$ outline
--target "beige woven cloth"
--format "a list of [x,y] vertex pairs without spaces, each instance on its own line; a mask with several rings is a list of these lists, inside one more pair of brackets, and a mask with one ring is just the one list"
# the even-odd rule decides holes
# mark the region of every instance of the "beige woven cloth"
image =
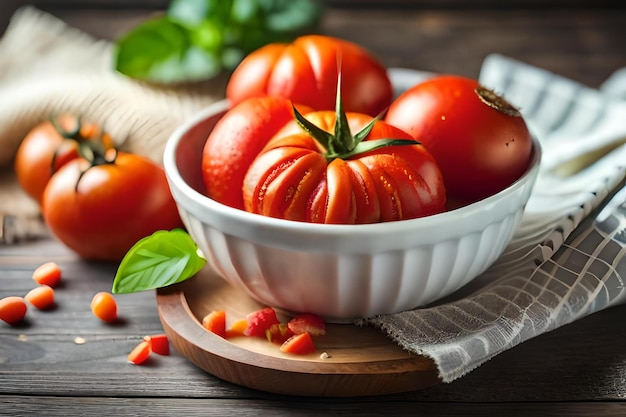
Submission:
[[67,112],[83,116],[83,119],[102,124],[121,145],[122,149],[138,153],[160,162],[165,142],[174,129],[198,110],[223,97],[225,83],[221,79],[199,85],[176,88],[161,88],[134,81],[112,70],[112,45],[109,41],[95,39],[83,32],[69,26],[60,20],[31,6],[25,6],[15,12],[0,42],[0,215],[37,215],[38,207],[23,192],[17,183],[13,171],[13,158],[20,143],[29,130],[52,113]]

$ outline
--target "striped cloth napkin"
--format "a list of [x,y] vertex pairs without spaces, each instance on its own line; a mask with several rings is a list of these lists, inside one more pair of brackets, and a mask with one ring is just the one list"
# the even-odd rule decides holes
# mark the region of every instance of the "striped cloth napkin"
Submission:
[[540,173],[520,227],[504,254],[491,268],[454,295],[431,306],[401,313],[367,318],[357,324],[378,327],[406,350],[434,359],[443,382],[450,382],[464,375],[500,353],[530,339],[600,310],[625,302],[626,250],[626,191],[623,187],[626,171],[626,70],[617,72],[597,91],[544,70],[498,55],[493,55],[486,58],[480,74],[480,82],[502,94],[520,108],[531,130],[540,140],[544,153]]

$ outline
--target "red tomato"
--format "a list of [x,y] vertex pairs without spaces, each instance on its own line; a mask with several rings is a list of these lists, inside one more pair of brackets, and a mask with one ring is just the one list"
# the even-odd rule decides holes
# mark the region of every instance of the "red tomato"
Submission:
[[151,161],[139,155],[119,152],[114,162],[91,166],[87,160],[81,158],[70,161],[51,178],[44,192],[42,203],[43,216],[51,232],[63,243],[84,258],[96,260],[121,260],[127,251],[140,239],[162,229],[168,230],[182,226],[176,205],[171,195],[163,169]]
[[[423,146],[414,144],[409,134],[378,120],[360,145],[367,146],[371,140],[386,138],[411,141],[411,144],[388,146],[353,154],[360,147],[352,148],[346,145],[356,138],[349,132],[360,131],[373,120],[371,116],[358,113],[347,113],[347,120],[351,131],[341,135],[343,139],[324,146],[311,135],[298,127],[294,122],[289,124],[274,137],[251,165],[244,180],[244,202],[246,210],[268,216],[306,222],[346,224],[379,222],[415,218],[444,211],[445,191],[440,172],[433,158]],[[326,132],[334,132],[337,114],[330,111],[308,113],[305,118]],[[332,155],[332,148],[336,151],[345,146],[344,154]]]
[[40,203],[45,187],[53,173],[71,160],[78,158],[77,146],[80,141],[102,139],[104,145],[108,147],[112,146],[111,138],[107,135],[102,133],[99,127],[92,123],[82,123],[74,116],[63,114],[36,125],[23,139],[18,149],[15,160],[15,169],[18,181],[27,194]]
[[287,97],[294,102],[309,106],[315,110],[331,110],[335,108],[335,101],[339,68],[344,82],[341,94],[345,110],[377,116],[386,110],[391,103],[393,92],[385,67],[371,54],[360,46],[350,42],[332,37],[317,35],[306,35],[298,38],[290,44],[269,44],[249,54],[234,71],[227,86],[226,95],[231,102],[238,103],[249,97],[272,95]]
[[[273,135],[289,121],[293,119],[293,109],[292,102],[282,97],[253,97],[242,102],[230,109],[219,121],[211,132],[204,146],[202,162],[202,173],[207,195],[217,201],[236,208],[243,209],[243,201],[241,190],[245,173],[252,161]],[[308,109],[302,107],[302,112]]]
[[394,101],[388,111],[385,121],[406,131],[423,144],[435,158],[443,174],[448,197],[469,202],[476,201],[496,193],[516,181],[527,170],[532,150],[532,140],[526,124],[519,111],[501,97],[482,86],[475,80],[458,76],[439,76],[416,85],[405,92]]

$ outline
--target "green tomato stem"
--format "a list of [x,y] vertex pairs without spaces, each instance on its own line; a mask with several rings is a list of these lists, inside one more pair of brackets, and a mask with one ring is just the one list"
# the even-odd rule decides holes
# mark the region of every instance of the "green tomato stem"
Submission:
[[412,139],[404,139],[384,138],[367,141],[364,141],[380,118],[374,118],[360,131],[353,135],[349,126],[348,119],[341,100],[341,74],[338,78],[335,110],[336,116],[335,120],[334,133],[327,132],[308,120],[293,105],[293,110],[296,121],[301,128],[318,142],[327,151],[323,154],[328,162],[338,158],[343,159],[349,159],[373,150],[389,146],[394,146],[413,145],[420,144],[420,142]]

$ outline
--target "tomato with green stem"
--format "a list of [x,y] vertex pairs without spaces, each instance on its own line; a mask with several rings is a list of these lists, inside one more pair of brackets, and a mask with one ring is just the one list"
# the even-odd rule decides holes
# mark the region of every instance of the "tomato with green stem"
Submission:
[[260,48],[246,56],[232,74],[227,86],[226,97],[235,104],[254,96],[281,96],[310,107],[315,110],[333,110],[335,101],[336,81],[340,72],[345,81],[342,98],[346,111],[364,113],[375,117],[383,113],[390,105],[393,95],[393,89],[385,67],[373,54],[359,45],[345,40],[323,35],[306,35],[297,38],[290,44],[273,43]]
[[42,211],[44,219],[53,235],[68,247],[85,259],[107,261],[120,261],[137,241],[159,230],[169,230],[183,226],[176,205],[171,194],[163,168],[147,158],[132,153],[118,152],[114,149],[105,150],[85,141],[81,146],[82,158],[72,160],[52,176],[43,194]]
[[477,80],[459,76],[446,75],[435,77],[420,83],[407,90],[394,101],[388,110],[385,121],[406,131],[425,145],[435,158],[442,172],[449,198],[462,204],[469,203],[485,198],[505,188],[520,178],[528,167],[532,150],[532,139],[524,119],[519,111],[501,96],[479,84]]
[[79,157],[78,146],[81,142],[94,140],[101,141],[107,148],[113,146],[112,138],[107,134],[96,124],[82,121],[80,117],[67,114],[52,115],[48,120],[41,122],[31,129],[21,142],[15,157],[14,167],[19,184],[26,193],[40,204],[46,186],[52,175],[68,162]]
[[432,155],[406,132],[365,114],[344,112],[339,96],[335,112],[327,111],[312,112],[304,116],[295,109],[296,121],[287,125],[271,139],[251,165],[244,179],[243,195],[246,211],[277,218],[317,223],[354,224],[382,222],[415,218],[435,214],[445,210],[446,195],[441,173]]

